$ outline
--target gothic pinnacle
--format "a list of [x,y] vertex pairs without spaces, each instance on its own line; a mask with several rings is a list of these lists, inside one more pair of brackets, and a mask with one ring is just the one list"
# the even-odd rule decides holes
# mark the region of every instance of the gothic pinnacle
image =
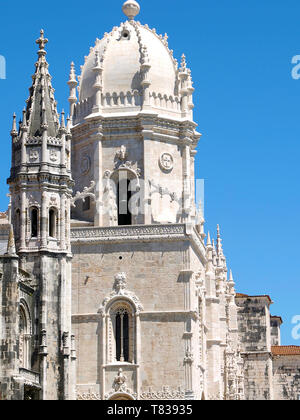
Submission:
[[207,242],[206,246],[211,246],[212,245],[211,240],[210,232],[208,232],[207,238]]
[[10,225],[10,229],[9,236],[8,240],[7,251],[6,255],[9,256],[15,256],[16,254],[15,241],[13,227],[14,226]]
[[13,122],[12,126],[11,135],[12,137],[16,137],[18,135],[17,126],[16,119],[16,115],[14,112],[13,117]]
[[22,124],[21,127],[22,129],[27,128],[26,112],[26,110],[24,107],[23,112]]
[[69,80],[67,83],[69,87],[70,91],[70,95],[68,99],[70,106],[70,113],[71,119],[73,116],[75,103],[77,102],[77,97],[76,88],[78,84],[77,80],[76,79],[76,75],[74,62],[72,62],[71,65]]
[[61,129],[65,129],[66,125],[65,127],[65,114],[64,110],[62,110],[61,115]]

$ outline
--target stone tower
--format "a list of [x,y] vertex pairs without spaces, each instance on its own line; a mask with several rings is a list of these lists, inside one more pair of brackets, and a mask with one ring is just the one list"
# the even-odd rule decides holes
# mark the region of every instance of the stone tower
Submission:
[[30,388],[34,388],[34,383],[28,383],[28,375],[34,377],[34,371],[39,374],[39,387],[29,398],[37,398],[37,392],[42,399],[68,399],[72,394],[72,361],[70,356],[71,328],[71,271],[70,222],[70,209],[73,183],[70,169],[71,136],[69,118],[66,126],[63,111],[59,120],[46,57],[45,45],[48,41],[41,30],[41,37],[36,41],[39,46],[38,59],[29,98],[18,131],[15,116],[13,120],[12,139],[12,163],[11,174],[8,180],[11,198],[11,220],[15,237],[19,268],[17,291],[15,297],[20,305],[19,310],[19,325],[15,326],[20,336],[15,344],[18,349],[14,377],[19,377],[19,382],[27,384],[23,390],[23,395],[28,395]]
[[196,147],[201,136],[196,130],[197,125],[193,119],[193,84],[190,70],[183,54],[179,66],[168,45],[168,37],[157,34],[156,30],[135,20],[141,8],[136,1],[129,0],[122,6],[127,20],[95,42],[81,69],[81,75],[77,80],[73,62],[69,79],[72,126],[72,173],[75,183],[75,191],[71,238],[72,250],[74,257],[72,267],[72,322],[77,348],[77,394],[79,399],[171,399],[242,398],[242,370],[238,352],[238,336],[234,284],[232,276],[228,279],[226,262],[219,233],[216,250],[210,239],[205,245],[204,220],[201,210],[196,211],[195,188],[195,163]]

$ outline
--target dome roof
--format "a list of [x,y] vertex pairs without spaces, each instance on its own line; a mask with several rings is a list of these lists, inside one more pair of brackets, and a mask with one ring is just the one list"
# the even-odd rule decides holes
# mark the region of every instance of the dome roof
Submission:
[[100,62],[103,69],[102,75],[103,85],[102,91],[104,95],[123,92],[125,94],[136,90],[139,91],[142,89],[140,72],[141,72],[141,64],[144,54],[148,55],[148,59],[150,67],[149,74],[149,80],[151,84],[150,90],[158,94],[170,96],[177,96],[177,63],[168,47],[166,38],[160,37],[156,34],[155,30],[150,30],[148,26],[142,26],[139,22],[129,21],[114,29],[110,34],[106,34],[102,40],[97,40],[96,45],[90,52],[82,69],[82,73],[79,90],[79,100],[82,101],[93,96],[95,92],[94,87],[96,76],[94,70],[96,58],[96,52],[99,53]]
[[142,110],[152,110],[156,113],[172,117],[192,118],[193,101],[192,96],[194,90],[192,84],[191,73],[186,65],[185,56],[183,55],[180,69],[168,45],[167,36],[157,35],[156,30],[133,20],[140,10],[139,4],[134,0],[127,0],[123,6],[123,11],[129,20],[114,28],[110,34],[106,33],[102,39],[97,39],[94,47],[90,48],[90,54],[86,56],[78,86],[79,98],[77,103],[76,89],[77,83],[74,70],[74,66],[72,63],[69,84],[71,93],[69,99],[72,109],[71,114],[77,124],[90,114],[104,113],[116,114],[127,112],[138,112]]

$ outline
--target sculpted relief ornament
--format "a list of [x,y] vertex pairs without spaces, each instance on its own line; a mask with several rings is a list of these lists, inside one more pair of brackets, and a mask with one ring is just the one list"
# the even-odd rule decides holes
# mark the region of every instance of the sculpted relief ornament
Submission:
[[105,395],[105,399],[107,400],[111,398],[116,394],[124,394],[132,399],[137,399],[137,394],[133,393],[133,391],[127,387],[127,378],[124,374],[122,369],[120,368],[117,375],[114,380],[111,391]]
[[162,171],[166,172],[170,172],[173,170],[174,164],[174,160],[172,155],[168,153],[163,153],[160,158],[159,161],[159,165]]
[[96,185],[95,181],[92,181],[90,185],[90,187],[85,187],[83,191],[81,192],[77,192],[75,196],[72,198],[71,203],[72,207],[76,207],[75,204],[76,201],[81,200],[84,202],[87,197],[89,197],[95,200],[95,193],[94,193]]
[[36,162],[39,158],[39,151],[35,149],[31,149],[33,150],[30,150],[29,155],[29,161],[32,162]]
[[[136,164],[134,164],[134,162],[126,160],[128,159],[128,151],[126,147],[127,146],[122,145],[119,151],[116,153],[115,158],[115,170],[122,169],[128,169],[132,171],[136,177],[138,179],[141,175],[141,170],[138,168],[136,168]],[[106,178],[110,177],[111,173],[110,171],[107,171],[104,177]]]
[[88,154],[84,154],[82,157],[80,165],[80,169],[81,175],[87,175],[89,173],[91,166],[91,159]]
[[99,313],[104,314],[105,314],[107,305],[109,302],[114,300],[118,297],[122,297],[126,298],[133,303],[136,309],[136,313],[139,314],[142,310],[143,312],[143,308],[137,296],[133,293],[126,289],[127,287],[127,277],[125,273],[118,273],[115,277],[114,289],[110,294],[110,295],[105,298],[99,310]]

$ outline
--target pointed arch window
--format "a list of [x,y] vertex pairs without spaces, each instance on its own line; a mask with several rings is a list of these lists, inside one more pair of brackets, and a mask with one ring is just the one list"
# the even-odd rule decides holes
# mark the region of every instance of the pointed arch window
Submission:
[[30,349],[31,341],[31,332],[30,317],[28,309],[21,303],[19,311],[19,363],[22,368],[30,370],[31,366],[31,356],[30,352],[31,348]]

